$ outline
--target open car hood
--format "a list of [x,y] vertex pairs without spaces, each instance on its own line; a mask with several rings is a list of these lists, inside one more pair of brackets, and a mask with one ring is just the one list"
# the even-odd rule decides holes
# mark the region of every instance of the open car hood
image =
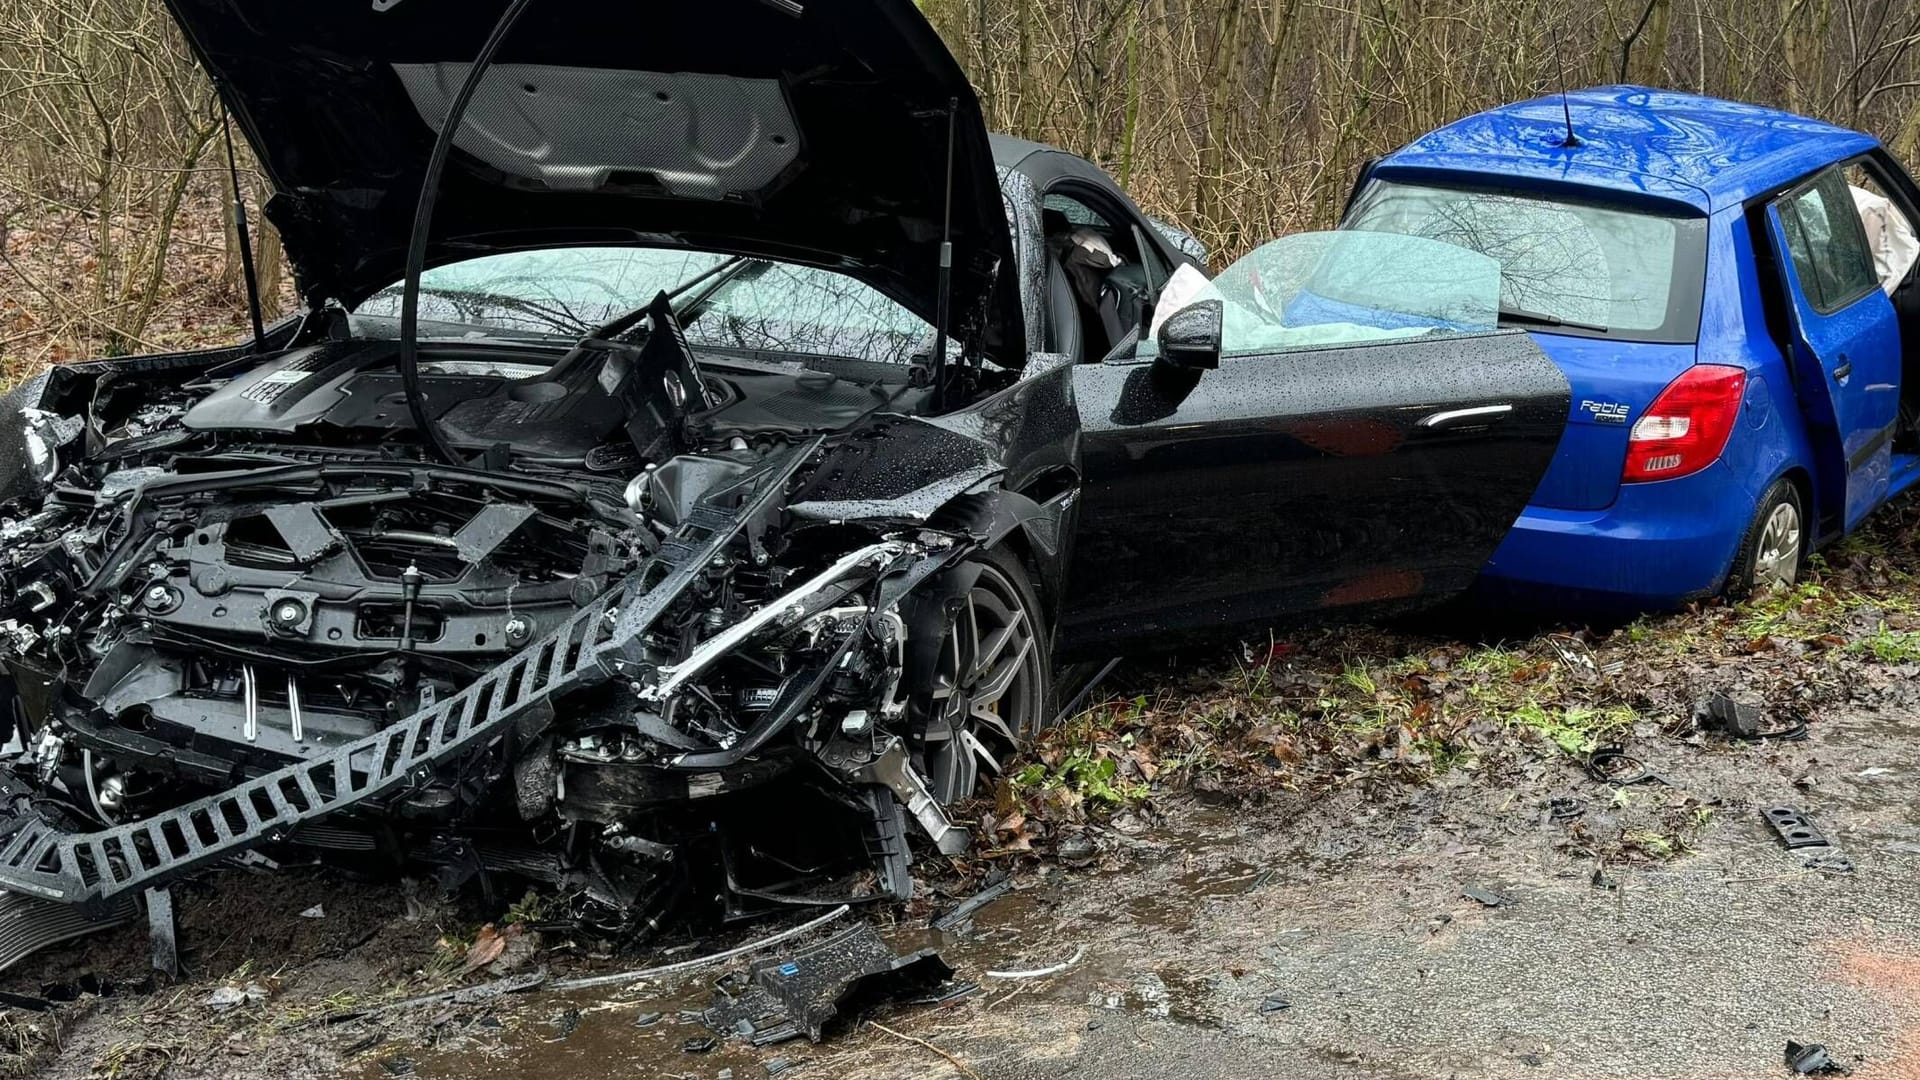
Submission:
[[[952,331],[1006,365],[1019,367],[1022,334],[1009,235],[978,102],[952,56],[909,0],[669,0],[653,3],[534,0],[504,42],[460,124],[435,211],[428,265],[508,250],[575,244],[682,245],[821,265],[856,276],[932,322],[936,309],[950,100],[954,127]],[[265,211],[280,232],[305,300],[352,304],[399,279],[425,165],[445,110],[507,0],[353,0],[300,4],[210,0],[166,0],[273,180],[275,192]]]

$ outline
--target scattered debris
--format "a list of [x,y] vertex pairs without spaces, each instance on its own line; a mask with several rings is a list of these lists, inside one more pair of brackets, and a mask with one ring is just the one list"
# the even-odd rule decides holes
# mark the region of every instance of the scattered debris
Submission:
[[759,1047],[803,1036],[818,1043],[830,1028],[850,1022],[864,1012],[887,1003],[928,996],[951,998],[953,970],[930,948],[898,957],[871,924],[863,923],[782,959],[759,962],[737,992],[725,983],[715,986],[715,1004],[701,1019],[716,1032],[740,1035]]
[[152,969],[176,980],[180,974],[176,923],[171,892],[167,887],[155,887],[144,890],[149,924],[150,961]]
[[1264,1016],[1290,1009],[1291,1003],[1289,999],[1279,994],[1271,994],[1262,1000],[1258,1007],[1258,1014]]
[[1779,834],[1786,848],[1790,850],[1812,847],[1831,847],[1828,839],[1810,820],[1804,812],[1795,807],[1781,805],[1763,809],[1763,817]]
[[1803,860],[1803,867],[1824,873],[1843,874],[1854,872],[1855,866],[1851,858],[1842,853],[1811,855]]
[[527,992],[539,987],[547,981],[544,970],[504,978],[475,986],[429,994],[366,1008],[345,1010],[329,1014],[317,1021],[329,1025],[377,1016],[429,1005],[444,1004],[463,1006],[489,1001],[505,995]]
[[635,971],[563,980],[554,984],[555,990],[566,991],[627,984],[713,965],[790,940],[840,918],[851,910],[850,905],[842,905],[808,922],[728,950],[689,960]]
[[550,1026],[555,1029],[555,1041],[564,1039],[571,1035],[578,1027],[582,1018],[582,1011],[577,1007],[569,1007],[556,1014],[549,1022]]
[[719,1040],[711,1036],[695,1036],[685,1040],[682,1045],[682,1052],[690,1054],[700,1054],[710,1052],[719,1046]]
[[241,1005],[263,1002],[270,996],[268,990],[257,982],[250,982],[244,985],[227,984],[215,989],[203,1003],[216,1011],[225,1011]]
[[1085,946],[1079,946],[1069,959],[1062,963],[1039,969],[1024,971],[988,971],[984,973],[986,977],[1001,979],[1025,979],[1040,978],[1060,973],[1070,968],[1082,959],[1087,950]]
[[768,1077],[776,1076],[799,1067],[803,1063],[784,1058],[774,1058],[765,1062],[763,1066]]
[[1821,1044],[1803,1044],[1789,1039],[1785,1045],[1785,1064],[1797,1075],[1850,1075],[1851,1069],[1833,1058],[1827,1047]]
[[1587,808],[1583,801],[1572,797],[1556,797],[1548,800],[1545,806],[1550,820],[1556,823],[1573,820],[1583,815]]
[[1629,755],[1618,747],[1604,747],[1592,751],[1586,762],[1586,770],[1596,781],[1621,786],[1629,786],[1651,781],[1665,782],[1636,758]]
[[1008,875],[962,901],[947,913],[932,920],[930,924],[933,929],[944,932],[953,930],[967,923],[977,911],[1013,890],[1013,879]]
[[1487,907],[1492,908],[1503,906],[1511,902],[1510,898],[1494,891],[1484,886],[1476,885],[1468,885],[1461,890],[1463,897],[1473,900]]
[[642,1028],[651,1026],[661,1021],[664,1014],[657,1011],[643,1012],[633,1018],[632,1026]]
[[1055,856],[1062,864],[1072,867],[1084,866],[1092,862],[1098,856],[1098,849],[1092,838],[1082,831],[1063,836],[1056,845]]
[[1703,730],[1720,732],[1737,739],[1754,740],[1770,738],[1787,739],[1805,738],[1807,725],[1802,717],[1790,716],[1771,722],[1758,706],[1737,702],[1722,692],[1713,692],[1695,704],[1694,717],[1696,724]]
[[1562,663],[1578,681],[1589,684],[1596,684],[1621,673],[1625,667],[1625,661],[1616,659],[1602,665],[1596,661],[1592,647],[1585,639],[1572,635],[1549,635],[1547,641]]
[[298,913],[301,918],[312,919],[325,919],[325,914],[324,905],[320,904],[316,904]]

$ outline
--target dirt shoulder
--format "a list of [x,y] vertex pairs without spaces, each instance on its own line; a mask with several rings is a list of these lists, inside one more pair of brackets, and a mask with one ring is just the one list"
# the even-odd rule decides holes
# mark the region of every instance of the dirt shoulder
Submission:
[[[1898,507],[1868,534],[1827,555],[1810,582],[1791,594],[1636,622],[1607,632],[1459,638],[1429,628],[1324,630],[1201,657],[1132,665],[1098,705],[1044,740],[970,816],[984,842],[952,866],[921,857],[922,897],[903,908],[867,910],[900,949],[933,946],[981,991],[944,1007],[899,1010],[821,1044],[685,1051],[720,968],[683,981],[570,994],[535,991],[476,1004],[441,1003],[332,1024],[331,1016],[536,969],[555,977],[682,959],[767,931],[758,926],[703,940],[674,936],[622,954],[575,934],[539,931],[541,898],[447,901],[430,882],[359,881],[311,868],[235,869],[176,889],[189,978],[143,994],[144,928],[131,927],[45,955],[0,977],[0,989],[34,995],[91,974],[121,988],[37,1013],[9,1010],[0,1031],[12,1072],[60,1077],[535,1076],[605,1074],[760,1077],[782,1062],[837,1076],[1561,1076],[1736,1077],[1781,1075],[1785,1040],[1824,1042],[1866,1076],[1920,1076],[1919,828],[1909,799],[1920,767],[1915,511]],[[1761,820],[1760,809],[1787,802],[1808,811],[1854,866],[1811,870]],[[1695,705],[1712,690],[1758,706],[1784,737],[1746,740],[1700,730]],[[1019,885],[958,933],[933,933],[926,918],[1002,871]],[[1606,747],[1623,749],[1645,782],[1614,784],[1585,766]],[[1079,957],[1042,979],[999,979],[985,973],[1050,968]]]

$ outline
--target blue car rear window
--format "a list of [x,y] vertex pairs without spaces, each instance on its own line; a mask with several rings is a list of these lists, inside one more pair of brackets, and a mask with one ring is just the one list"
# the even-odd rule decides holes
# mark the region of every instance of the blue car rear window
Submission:
[[1497,260],[1501,267],[1502,324],[1560,333],[1640,342],[1691,343],[1697,338],[1705,266],[1706,218],[1693,216],[1668,216],[1628,208],[1503,191],[1447,187],[1376,180],[1366,186],[1349,211],[1342,228],[1421,236],[1472,249]]

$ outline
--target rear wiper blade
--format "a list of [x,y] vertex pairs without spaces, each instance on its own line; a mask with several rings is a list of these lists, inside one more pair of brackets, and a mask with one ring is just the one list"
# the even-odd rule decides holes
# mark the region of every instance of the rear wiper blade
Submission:
[[1605,334],[1611,330],[1608,326],[1565,319],[1551,314],[1504,307],[1499,310],[1500,319],[1504,322],[1508,322],[1542,326],[1581,329]]

